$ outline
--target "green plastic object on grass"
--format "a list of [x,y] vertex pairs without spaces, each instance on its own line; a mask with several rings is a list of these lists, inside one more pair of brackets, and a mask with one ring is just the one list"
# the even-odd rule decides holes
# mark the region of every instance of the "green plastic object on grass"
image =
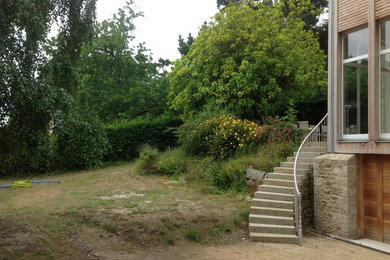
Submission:
[[49,180],[37,181],[25,180],[21,180],[23,181],[16,181],[9,185],[0,185],[0,189],[16,189],[27,188],[31,188],[32,186],[32,184],[49,183],[60,183],[60,181],[53,181]]
[[30,180],[23,180],[21,181],[17,181],[13,182],[11,186],[12,186],[12,189],[29,188],[33,187],[32,186],[32,181]]

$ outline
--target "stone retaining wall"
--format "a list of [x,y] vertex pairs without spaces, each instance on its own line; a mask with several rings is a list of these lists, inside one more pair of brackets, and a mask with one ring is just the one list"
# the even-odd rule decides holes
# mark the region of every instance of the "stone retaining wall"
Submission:
[[326,154],[315,158],[314,163],[314,228],[320,232],[345,238],[357,239],[357,173],[356,156],[352,154]]
[[302,225],[304,229],[307,228],[313,228],[314,209],[313,206],[313,176],[312,172],[309,172],[306,176],[305,178],[300,186],[300,191],[302,194]]

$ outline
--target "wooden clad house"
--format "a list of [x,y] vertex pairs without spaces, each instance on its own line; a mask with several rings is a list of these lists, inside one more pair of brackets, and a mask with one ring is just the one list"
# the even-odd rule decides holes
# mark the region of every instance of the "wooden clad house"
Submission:
[[[353,239],[366,238],[390,244],[390,0],[330,0],[329,21],[329,38],[328,137],[328,154],[318,157],[314,169],[314,226],[322,232]],[[330,188],[327,193],[325,185],[332,183],[334,190]]]

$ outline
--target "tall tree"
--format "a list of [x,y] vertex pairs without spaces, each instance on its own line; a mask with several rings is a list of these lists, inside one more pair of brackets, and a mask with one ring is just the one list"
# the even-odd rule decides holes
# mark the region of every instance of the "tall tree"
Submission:
[[121,118],[133,118],[143,115],[153,115],[162,113],[166,106],[166,96],[169,90],[169,85],[164,68],[168,61],[153,62],[146,47],[142,43],[136,48],[130,47],[134,39],[133,33],[135,29],[133,21],[142,14],[135,12],[131,6],[131,0],[126,6],[118,11],[113,18],[96,24],[93,39],[82,48],[81,61],[78,67],[78,74],[81,81],[79,93],[81,101],[86,108],[97,112],[101,120],[108,122]]
[[[19,141],[19,144],[29,150],[34,149],[38,144],[41,136],[47,128],[48,121],[50,120],[50,111],[52,107],[52,92],[49,86],[44,83],[41,77],[41,67],[47,61],[43,54],[42,49],[54,15],[55,6],[53,1],[47,0],[32,1],[26,0],[18,0],[14,1],[0,0],[0,7],[0,123],[0,127],[7,125],[8,137]],[[4,138],[0,145],[5,153]],[[17,144],[10,144],[9,150]],[[5,131],[5,127],[1,130]]]
[[291,100],[296,102],[309,96],[318,86],[324,86],[325,76],[325,57],[312,31],[304,29],[305,23],[296,15],[300,10],[294,10],[285,18],[283,11],[284,5],[278,2],[273,8],[268,5],[258,4],[253,8],[246,5],[234,5],[223,9],[215,16],[215,20],[208,26],[202,29],[187,55],[180,60],[174,63],[174,68],[170,75],[171,89],[169,100],[171,107],[185,114],[197,113],[203,109],[207,104],[213,107],[223,107],[242,117],[260,119],[266,115],[282,113]]
[[49,71],[48,75],[49,83],[56,87],[58,89],[64,89],[69,94],[74,96],[76,93],[78,85],[78,81],[75,70],[79,60],[82,46],[90,41],[93,35],[93,27],[96,16],[95,12],[96,6],[96,0],[61,0],[58,6],[57,11],[61,14],[58,18],[60,29],[58,35],[47,49],[48,52],[52,57],[51,61],[47,69]]
[[[12,1],[0,0],[0,110],[0,163],[3,169],[7,169],[7,165],[18,171],[30,167],[37,169],[40,160],[45,152],[41,148],[48,144],[48,137],[47,132],[52,116],[56,109],[57,91],[46,76],[48,56],[44,51],[48,34],[54,21],[58,19],[63,22],[60,25],[60,33],[70,40],[64,45],[70,45],[66,48],[78,46],[78,25],[74,22],[78,14],[71,10],[79,10],[78,4],[85,7],[82,0],[73,1],[69,0],[18,0]],[[94,3],[83,9],[83,14],[89,14],[94,13]],[[66,61],[72,64],[71,55]],[[87,16],[93,19],[90,15],[82,15],[85,20]],[[90,4],[94,1],[85,0]]]
[[[260,3],[271,6],[275,6],[276,3],[283,3],[283,10],[285,17],[289,14],[291,10],[296,10],[296,6],[305,6],[305,10],[300,10],[299,16],[306,24],[306,28],[314,29],[317,24],[319,20],[320,15],[328,8],[329,4],[329,0],[217,0],[217,8],[224,8],[231,4],[244,4],[252,7],[253,8],[257,8],[255,3]],[[308,5],[309,2],[313,6]]]
[[183,56],[187,54],[189,51],[190,47],[194,41],[194,39],[190,32],[187,38],[187,41],[184,40],[180,34],[179,37],[178,42],[179,46],[178,49],[179,53]]

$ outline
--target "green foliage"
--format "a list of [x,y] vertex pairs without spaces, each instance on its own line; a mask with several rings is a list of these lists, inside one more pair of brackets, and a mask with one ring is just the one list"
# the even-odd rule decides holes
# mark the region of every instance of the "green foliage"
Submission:
[[259,127],[256,123],[239,119],[234,116],[227,116],[223,115],[216,118],[212,118],[203,122],[194,130],[194,134],[197,135],[197,131],[203,132],[203,129],[211,129],[211,134],[203,136],[210,145],[209,155],[211,155],[215,158],[224,158],[232,156],[238,152],[247,152],[259,143],[257,131]]
[[266,117],[264,121],[264,125],[259,128],[258,131],[259,138],[264,142],[270,142],[274,141],[281,142],[292,141],[294,137],[294,129],[289,121],[284,120],[278,117],[273,118],[271,117]]
[[313,89],[325,82],[325,57],[312,31],[304,29],[305,24],[299,17],[301,6],[297,4],[288,15],[284,16],[282,3],[275,3],[274,7],[254,3],[251,7],[244,5],[233,5],[223,9],[214,17],[214,21],[207,26],[203,26],[196,40],[192,45],[188,54],[174,63],[174,69],[170,74],[171,90],[169,97],[169,103],[172,108],[186,115],[197,113],[203,110],[206,105],[214,107],[223,107],[234,114],[250,119],[261,119],[268,115],[276,115],[281,114],[286,110],[291,99],[297,102],[311,96]]
[[200,233],[197,229],[193,228],[189,228],[186,233],[185,235],[187,239],[193,242],[198,242],[196,243],[202,242],[202,238]]
[[137,172],[143,174],[147,174],[156,173],[157,171],[157,161],[159,157],[159,153],[157,149],[148,146],[146,147],[140,151],[140,154],[137,166]]
[[70,169],[80,169],[92,167],[99,165],[104,154],[107,148],[107,141],[106,134],[102,126],[97,119],[97,118],[90,114],[75,110],[65,115],[58,125],[55,130],[55,135],[57,136],[56,147],[57,161],[61,168]]
[[180,34],[179,37],[178,41],[179,45],[178,49],[179,53],[183,56],[187,54],[189,51],[190,47],[194,41],[194,39],[190,32],[187,38],[187,41],[184,40]]
[[168,149],[163,153],[160,156],[157,163],[157,169],[158,173],[166,175],[179,175],[187,172],[187,165],[186,160],[188,156],[185,152],[185,151],[179,148],[180,149]]
[[136,48],[131,46],[135,38],[133,34],[135,27],[133,21],[142,14],[134,11],[132,7],[133,2],[130,1],[111,18],[95,25],[94,34],[90,42],[82,47],[81,54],[81,60],[77,68],[78,76],[80,80],[80,88],[78,92],[79,99],[85,108],[96,112],[101,120],[106,123],[110,123],[118,119],[132,119],[141,116],[156,116],[162,114],[167,108],[167,95],[169,91],[169,82],[164,69],[169,62],[161,59],[158,63],[153,62],[148,50],[142,43]]
[[51,58],[50,62],[45,67],[44,75],[47,82],[54,86],[57,89],[64,89],[68,93],[75,97],[77,91],[79,86],[79,80],[76,73],[76,68],[80,58],[82,46],[91,40],[93,35],[93,27],[96,17],[95,11],[96,9],[96,0],[68,0],[66,1],[57,1],[57,11],[62,14],[59,18],[60,27],[58,35],[47,42],[45,51]]
[[211,181],[212,185],[220,191],[224,192],[231,191],[239,193],[247,191],[247,187],[245,181],[245,167],[237,161],[233,160],[231,161],[218,163],[211,166],[206,173],[206,175]]
[[112,124],[104,126],[106,131],[110,148],[104,159],[107,160],[127,160],[132,159],[138,156],[138,148],[141,146],[146,144],[159,149],[159,150],[163,150],[167,148],[176,146],[177,141],[176,132],[177,127],[182,124],[182,120],[178,118],[168,116],[152,120],[150,119],[138,119],[130,121],[118,121]]

